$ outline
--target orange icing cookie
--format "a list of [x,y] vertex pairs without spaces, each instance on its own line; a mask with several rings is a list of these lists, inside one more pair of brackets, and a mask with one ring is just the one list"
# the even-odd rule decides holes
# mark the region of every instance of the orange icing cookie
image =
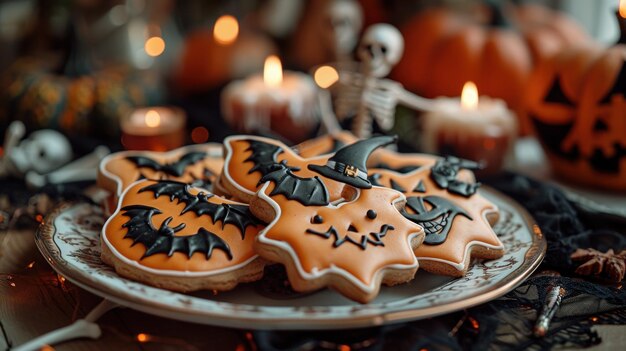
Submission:
[[[259,235],[255,244],[256,251],[264,258],[285,264],[291,286],[298,291],[310,291],[325,287],[331,287],[347,297],[362,303],[369,302],[377,296],[381,283],[393,285],[405,282],[413,278],[418,266],[413,250],[422,242],[424,235],[422,227],[408,220],[399,212],[406,198],[398,191],[381,187],[372,187],[367,180],[359,177],[365,170],[365,159],[373,148],[394,141],[392,137],[379,137],[363,141],[340,150],[323,166],[309,165],[316,172],[326,175],[344,186],[341,199],[333,201],[324,181],[319,177],[300,177],[284,164],[280,164],[261,178],[262,186],[251,201],[251,210],[255,216],[270,223]],[[347,164],[345,158],[358,158],[355,162]],[[344,171],[337,171],[337,165],[347,166]]]
[[[300,177],[309,178],[318,174],[306,168],[308,164],[324,165],[331,155],[325,155],[308,158],[304,158],[299,155],[291,148],[276,140],[257,136],[241,135],[226,138],[224,142],[225,150],[225,162],[223,170],[218,181],[220,186],[229,194],[244,202],[249,202],[259,187],[261,178],[269,172],[273,166],[281,162],[285,162],[287,166],[292,168],[293,173]],[[332,200],[341,198],[341,192],[343,185],[323,177]]]
[[231,290],[237,283],[257,280],[262,276],[263,264],[253,249],[253,243],[258,232],[263,226],[250,213],[247,205],[227,200],[203,190],[184,183],[164,180],[160,181],[141,180],[128,187],[120,198],[117,210],[107,221],[102,230],[102,260],[114,267],[119,274],[149,284],[174,290],[189,291],[202,289]]
[[405,155],[401,160],[391,158],[391,163],[394,167],[407,165],[409,158],[413,157],[413,164],[424,165],[405,174],[385,169],[369,169],[369,177],[372,183],[401,191],[407,198],[407,205],[403,212],[407,218],[424,227],[426,234],[425,242],[414,251],[422,269],[436,273],[457,276],[461,276],[467,271],[471,258],[492,259],[502,257],[505,248],[491,227],[490,223],[496,223],[498,216],[498,211],[496,206],[480,194],[472,172],[466,168],[477,166],[472,162],[450,157],[446,159],[427,155]]
[[186,183],[197,182],[198,185],[208,189],[216,180],[223,166],[222,149],[221,144],[208,143],[182,147],[168,152],[136,151],[126,151],[114,153],[104,158],[100,164],[97,182],[98,186],[107,190],[114,194],[109,198],[108,208],[113,209],[119,195],[132,183],[141,179],[169,179]]

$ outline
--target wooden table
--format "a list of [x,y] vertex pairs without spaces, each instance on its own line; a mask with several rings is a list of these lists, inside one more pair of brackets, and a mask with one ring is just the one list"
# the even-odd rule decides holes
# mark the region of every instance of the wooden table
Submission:
[[[0,234],[0,305],[0,350],[5,350],[12,346],[17,346],[45,333],[68,325],[77,319],[83,317],[100,302],[100,298],[79,288],[57,276],[38,251],[34,242],[34,234],[32,230],[9,231],[4,239]],[[114,350],[118,351],[135,350],[249,350],[246,331],[179,322],[127,309],[118,308],[107,313],[98,321],[103,333],[99,340],[81,339],[53,346],[57,350]],[[137,340],[140,334],[148,335],[148,341],[144,342]]]

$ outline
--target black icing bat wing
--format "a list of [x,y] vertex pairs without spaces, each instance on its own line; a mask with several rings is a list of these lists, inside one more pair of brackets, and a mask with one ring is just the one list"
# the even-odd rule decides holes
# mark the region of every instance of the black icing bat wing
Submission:
[[177,161],[170,163],[162,164],[148,157],[142,156],[129,156],[126,158],[140,168],[150,168],[156,171],[163,172],[171,176],[179,177],[183,175],[185,168],[205,158],[207,154],[204,152],[189,152],[184,155]]
[[240,231],[243,240],[245,236],[245,232],[248,226],[255,226],[261,223],[249,212],[248,206],[244,205],[228,204],[223,203],[219,204],[208,202],[208,199],[215,195],[208,193],[200,192],[196,195],[191,194],[188,190],[190,185],[184,183],[168,180],[162,180],[142,188],[137,192],[151,191],[157,199],[160,196],[168,196],[171,201],[177,200],[177,203],[183,203],[187,206],[181,211],[181,215],[190,211],[199,216],[206,215],[210,217],[213,223],[220,221],[222,222],[222,230],[226,224],[235,225]]
[[269,181],[275,182],[275,186],[269,196],[281,194],[285,196],[288,200],[295,200],[306,206],[323,206],[329,204],[329,196],[328,191],[325,185],[317,176],[310,178],[302,178],[294,174],[292,170],[283,162],[274,165],[267,174],[262,177],[259,184]]
[[283,152],[283,148],[265,142],[254,140],[246,140],[250,146],[245,150],[253,153],[243,162],[253,162],[254,164],[252,168],[247,172],[250,174],[257,171],[261,173],[261,176],[264,176],[272,170],[272,167],[278,163],[277,158],[278,155]]
[[127,232],[123,238],[129,238],[133,240],[133,245],[140,243],[145,246],[146,251],[141,259],[160,253],[164,253],[171,257],[176,252],[180,252],[185,254],[190,258],[196,252],[201,252],[205,254],[207,261],[211,257],[213,250],[217,249],[223,251],[231,261],[233,257],[229,245],[221,238],[217,235],[201,227],[196,234],[181,236],[174,235],[184,228],[186,224],[181,224],[175,227],[170,227],[169,224],[173,218],[168,216],[157,229],[153,224],[152,219],[153,215],[162,213],[157,209],[152,207],[141,205],[132,205],[121,208],[122,214],[130,219],[121,226],[127,228]]

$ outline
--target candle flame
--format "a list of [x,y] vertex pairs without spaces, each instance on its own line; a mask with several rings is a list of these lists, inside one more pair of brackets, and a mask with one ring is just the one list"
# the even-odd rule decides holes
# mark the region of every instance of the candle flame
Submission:
[[315,71],[314,75],[314,79],[317,85],[324,89],[328,88],[338,81],[339,77],[338,73],[333,67],[329,66],[321,66]]
[[274,87],[281,85],[283,79],[283,75],[281,62],[279,58],[275,55],[271,55],[266,58],[264,65],[264,71],[263,78],[266,85]]
[[220,16],[215,23],[213,33],[215,39],[217,43],[224,45],[228,45],[233,43],[237,39],[239,31],[239,26],[238,22],[234,16],[228,15]]
[[619,5],[619,13],[620,17],[625,18],[626,18],[626,0],[620,0]]
[[475,83],[469,81],[464,84],[462,91],[461,98],[461,105],[463,109],[469,110],[473,110],[477,108],[478,104],[478,91]]
[[153,127],[151,128],[157,127],[159,126],[161,122],[160,120],[160,116],[158,112],[154,110],[149,110],[145,115],[145,124],[149,127]]
[[165,48],[165,42],[161,37],[157,36],[154,36],[147,39],[144,46],[144,49],[147,55],[154,57],[161,55],[164,52]]

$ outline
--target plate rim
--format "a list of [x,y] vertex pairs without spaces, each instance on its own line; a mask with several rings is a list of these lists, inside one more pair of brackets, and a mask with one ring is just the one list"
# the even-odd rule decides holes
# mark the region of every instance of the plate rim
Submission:
[[[506,195],[488,186],[482,186],[480,190],[499,198],[513,208],[522,219],[530,232],[533,239],[520,266],[504,277],[488,291],[465,299],[418,309],[404,309],[397,307],[389,311],[372,309],[369,313],[308,318],[304,319],[280,316],[264,317],[261,313],[253,318],[226,313],[217,313],[213,311],[186,309],[176,306],[152,303],[133,294],[124,292],[97,281],[73,266],[62,257],[59,248],[53,240],[56,218],[66,210],[76,206],[90,204],[77,202],[62,203],[47,216],[35,233],[35,242],[39,250],[53,269],[74,284],[96,295],[126,307],[159,316],[184,321],[217,326],[254,329],[297,330],[348,329],[378,326],[435,317],[478,305],[500,297],[511,291],[519,285],[535,271],[544,259],[547,248],[547,241],[533,218],[521,205]],[[228,305],[246,305],[220,301],[213,302]],[[134,283],[149,286],[139,282]],[[271,306],[278,308],[282,306]]]

